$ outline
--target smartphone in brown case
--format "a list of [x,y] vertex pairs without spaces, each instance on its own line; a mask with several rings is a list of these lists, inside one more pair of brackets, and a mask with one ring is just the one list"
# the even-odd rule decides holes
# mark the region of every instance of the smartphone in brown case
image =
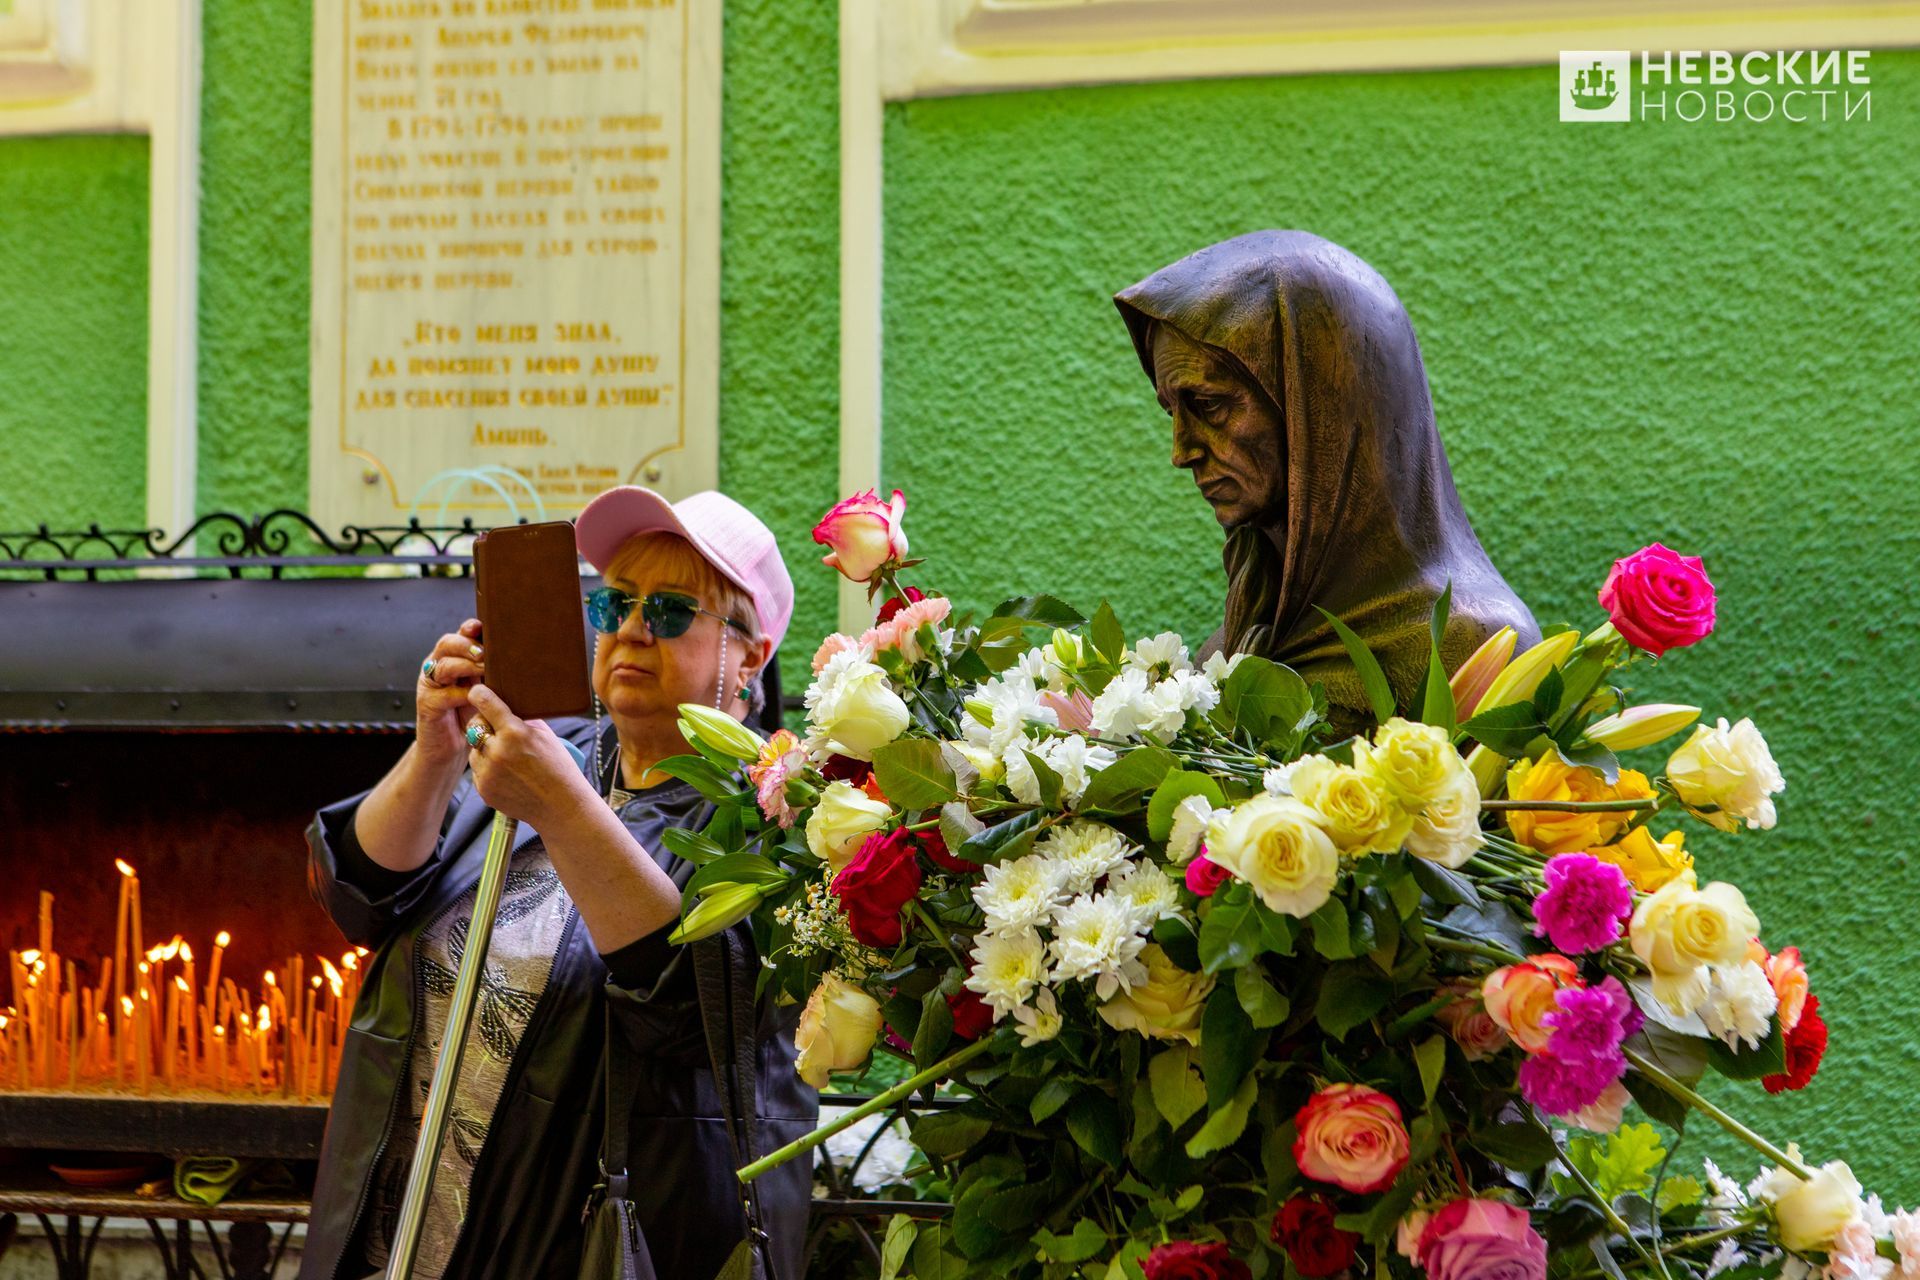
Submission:
[[487,685],[522,719],[541,719],[585,713],[590,709],[590,684],[579,571],[572,523],[560,521],[503,527],[478,534],[473,549],[477,617],[481,620]]

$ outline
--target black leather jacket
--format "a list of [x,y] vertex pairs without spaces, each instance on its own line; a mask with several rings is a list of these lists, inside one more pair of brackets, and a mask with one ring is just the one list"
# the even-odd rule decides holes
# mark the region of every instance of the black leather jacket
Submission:
[[[641,1066],[630,1137],[632,1191],[654,1264],[662,1280],[710,1280],[744,1230],[739,1195],[686,956],[658,935],[617,953],[625,985],[614,981],[576,913],[571,917],[546,988],[522,1037],[470,1185],[466,1220],[445,1276],[462,1280],[575,1280],[580,1264],[584,1208],[597,1175],[603,1114],[604,1044],[608,1013]],[[355,884],[349,825],[365,793],[320,810],[309,830],[309,887],[350,942],[372,950],[345,1044],[323,1146],[300,1280],[358,1280],[374,1271],[364,1260],[363,1234],[372,1181],[395,1117],[420,1009],[415,946],[426,927],[479,879],[492,815],[468,777],[453,795],[433,859],[397,887]],[[762,1155],[812,1130],[818,1096],[794,1074],[791,1010],[779,1015],[763,1003],[759,1028],[759,1150]],[[778,1280],[800,1280],[813,1162],[803,1157],[759,1179],[760,1204]],[[661,789],[621,810],[630,830],[682,887],[693,869],[661,846],[660,828],[703,821],[698,793],[659,796]],[[555,730],[590,751],[591,724],[557,720]],[[515,847],[536,836],[523,824]]]

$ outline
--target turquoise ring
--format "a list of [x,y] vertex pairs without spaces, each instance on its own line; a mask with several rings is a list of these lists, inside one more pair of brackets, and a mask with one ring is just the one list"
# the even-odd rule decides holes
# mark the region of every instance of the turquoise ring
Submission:
[[439,683],[434,679],[435,661],[430,658],[423,661],[421,668],[421,673],[423,677],[431,683]]
[[475,750],[482,750],[485,742],[492,734],[491,727],[476,716],[468,725],[465,731],[465,736],[469,746]]

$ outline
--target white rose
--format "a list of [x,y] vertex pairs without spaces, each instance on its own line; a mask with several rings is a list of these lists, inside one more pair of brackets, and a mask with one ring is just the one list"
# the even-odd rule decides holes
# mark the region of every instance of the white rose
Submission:
[[1698,815],[1721,830],[1735,831],[1741,819],[1752,829],[1773,828],[1777,814],[1770,795],[1785,789],[1784,780],[1762,735],[1748,718],[1730,727],[1723,717],[1713,729],[1701,724],[1669,760],[1666,775],[1683,802],[1694,810],[1713,809],[1718,811]]
[[1339,853],[1313,810],[1296,800],[1262,794],[1245,801],[1225,817],[1210,824],[1207,853],[1209,859],[1251,885],[1267,908],[1294,917],[1307,917],[1329,899],[1338,874]]
[[882,1022],[881,1008],[871,996],[832,973],[826,974],[810,996],[802,1014],[795,1035],[797,1074],[816,1090],[827,1085],[830,1071],[854,1069],[865,1061],[879,1035]]
[[810,720],[818,737],[839,754],[870,761],[874,749],[896,739],[911,721],[906,704],[892,688],[883,669],[869,662],[856,662],[845,666],[811,709]]
[[810,851],[829,864],[836,874],[851,860],[868,834],[880,828],[892,814],[890,808],[842,779],[828,784],[806,824],[806,837]]
[[1737,887],[1723,882],[1710,883],[1704,890],[1696,888],[1690,871],[1672,880],[1639,902],[1630,921],[1629,940],[1634,953],[1647,963],[1652,973],[1654,994],[1679,1018],[1692,1013],[1709,995],[1708,965],[1734,966],[1745,960],[1748,941],[1759,934],[1759,923]]
[[1798,1181],[1782,1190],[1774,1204],[1781,1241],[1787,1248],[1797,1251],[1828,1249],[1841,1230],[1859,1215],[1861,1187],[1845,1161],[1834,1160],[1820,1167],[1811,1179]]
[[1456,753],[1453,758],[1459,765],[1448,781],[1415,819],[1407,839],[1407,848],[1413,854],[1452,869],[1462,866],[1485,841],[1480,827],[1481,795],[1478,783],[1464,761]]

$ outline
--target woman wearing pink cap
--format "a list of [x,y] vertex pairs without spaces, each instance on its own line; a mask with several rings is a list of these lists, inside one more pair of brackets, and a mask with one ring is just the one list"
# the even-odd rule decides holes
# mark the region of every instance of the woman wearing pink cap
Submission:
[[716,705],[745,720],[763,706],[760,679],[791,618],[792,584],[770,530],[742,506],[712,491],[674,503],[631,485],[604,492],[576,520],[577,545],[606,583],[587,598],[597,637],[592,682],[604,719],[524,722],[485,685],[485,640],[473,618],[439,640],[421,665],[415,741],[372,791],[321,810],[309,831],[312,889],[350,941],[373,950],[344,1053],[318,1174],[301,1280],[357,1279],[384,1271],[470,918],[492,810],[521,821],[413,1275],[512,1280],[580,1275],[585,1210],[598,1183],[633,1202],[647,1276],[708,1280],[756,1222],[765,1239],[755,1274],[800,1280],[811,1173],[798,1161],[758,1180],[745,1204],[733,1171],[750,1127],[728,1128],[752,1098],[751,1148],[764,1154],[813,1128],[818,1100],[793,1072],[792,1018],[752,999],[758,962],[745,926],[687,948],[667,944],[692,867],[665,849],[663,832],[706,823],[704,798],[653,766],[689,750],[676,725],[680,703]]

